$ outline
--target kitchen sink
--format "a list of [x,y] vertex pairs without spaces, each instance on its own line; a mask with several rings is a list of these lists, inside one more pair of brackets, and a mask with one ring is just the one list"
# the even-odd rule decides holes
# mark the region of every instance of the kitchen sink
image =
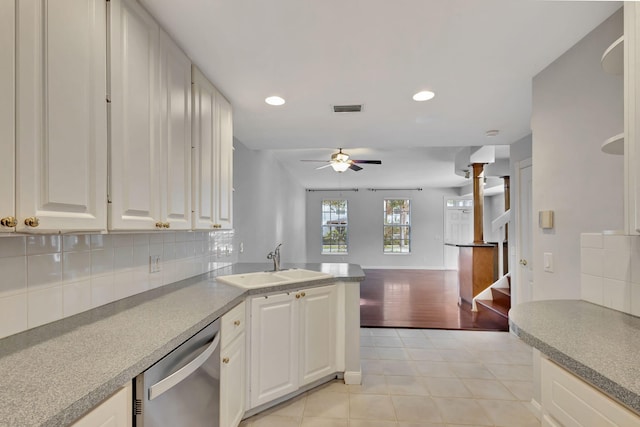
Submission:
[[301,269],[293,269],[289,270],[284,270],[276,272],[263,272],[229,275],[216,277],[216,280],[225,283],[247,289],[252,289],[278,285],[282,285],[292,283],[302,282],[333,277],[329,274],[320,272]]

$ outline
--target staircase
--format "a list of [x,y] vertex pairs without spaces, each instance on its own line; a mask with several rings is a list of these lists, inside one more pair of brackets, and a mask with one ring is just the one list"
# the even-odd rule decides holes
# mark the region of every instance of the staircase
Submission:
[[476,302],[478,310],[489,310],[497,314],[506,319],[508,319],[508,312],[511,307],[511,278],[509,274],[507,277],[508,281],[508,288],[500,287],[494,287],[490,288],[491,294],[493,299],[477,299]]

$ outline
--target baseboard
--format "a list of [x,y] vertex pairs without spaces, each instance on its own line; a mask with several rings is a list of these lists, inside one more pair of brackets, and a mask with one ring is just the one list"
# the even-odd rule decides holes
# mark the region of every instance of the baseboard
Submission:
[[344,374],[344,380],[345,384],[350,385],[360,385],[362,382],[362,374],[361,370],[359,371],[345,371]]
[[536,400],[532,398],[528,405],[527,405],[532,413],[540,420],[542,420],[543,416],[543,411],[542,407]]

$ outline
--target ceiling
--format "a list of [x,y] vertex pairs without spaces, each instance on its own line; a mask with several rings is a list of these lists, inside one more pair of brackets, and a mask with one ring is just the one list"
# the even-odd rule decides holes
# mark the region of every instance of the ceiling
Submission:
[[[531,79],[621,6],[621,2],[509,0],[182,0],[141,0],[145,5],[234,106],[234,136],[250,149],[271,150],[306,188],[367,187],[435,187],[463,185],[466,181],[452,172],[456,147],[511,144],[530,133]],[[382,159],[383,165],[364,165],[363,171],[337,174],[330,167],[316,171],[314,163],[302,163],[299,159],[326,159],[341,146],[354,158]],[[362,113],[333,113],[332,105],[363,104]],[[434,100],[415,103],[411,95],[425,88],[436,92]],[[284,106],[272,107],[263,101],[269,95],[278,95],[286,99]],[[489,139],[485,132],[496,128],[501,133]]]

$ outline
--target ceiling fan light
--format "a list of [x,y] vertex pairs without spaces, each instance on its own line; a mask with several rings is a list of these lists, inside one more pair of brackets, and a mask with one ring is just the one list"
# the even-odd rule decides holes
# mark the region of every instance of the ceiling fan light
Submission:
[[435,93],[431,91],[425,90],[427,91],[421,91],[413,95],[413,100],[418,101],[426,101],[431,99],[435,97]]
[[350,166],[350,164],[346,162],[335,162],[331,164],[331,165],[335,172],[343,172],[347,170]]
[[270,96],[265,99],[265,101],[266,103],[273,106],[279,106],[284,104],[285,102],[286,101],[282,98],[278,96]]

